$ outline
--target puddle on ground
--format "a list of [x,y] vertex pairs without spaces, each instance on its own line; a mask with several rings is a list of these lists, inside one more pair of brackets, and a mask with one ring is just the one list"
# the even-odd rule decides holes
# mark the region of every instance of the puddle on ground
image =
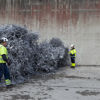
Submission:
[[87,90],[85,90],[81,92],[79,91],[78,91],[75,93],[85,96],[89,96],[93,95],[97,96],[95,95],[100,95],[100,92]]

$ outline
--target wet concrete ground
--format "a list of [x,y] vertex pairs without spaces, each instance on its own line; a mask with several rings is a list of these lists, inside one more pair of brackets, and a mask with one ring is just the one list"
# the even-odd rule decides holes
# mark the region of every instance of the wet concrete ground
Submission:
[[63,68],[59,70],[56,74],[48,75],[44,75],[40,77],[36,77],[33,79],[28,83],[20,84],[12,88],[8,89],[2,88],[0,91],[0,100],[100,100],[100,66],[81,66],[74,69],[68,68]]

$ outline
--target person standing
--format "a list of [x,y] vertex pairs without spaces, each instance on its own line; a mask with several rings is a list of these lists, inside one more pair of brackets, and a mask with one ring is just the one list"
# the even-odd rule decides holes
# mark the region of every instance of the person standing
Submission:
[[8,57],[8,52],[6,47],[7,45],[8,39],[4,37],[2,39],[1,37],[0,44],[0,81],[4,73],[5,82],[7,87],[11,86],[11,83],[9,70],[7,66],[8,65],[9,67],[10,63]]
[[71,50],[69,52],[71,60],[71,68],[75,68],[76,64],[75,64],[76,52],[75,46],[72,44],[71,46]]

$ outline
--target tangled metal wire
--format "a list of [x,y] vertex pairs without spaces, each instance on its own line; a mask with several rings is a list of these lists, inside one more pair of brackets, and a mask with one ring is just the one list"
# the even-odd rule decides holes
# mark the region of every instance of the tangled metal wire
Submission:
[[3,37],[9,38],[8,39],[8,45],[7,50],[8,48],[9,57],[12,63],[11,64],[9,68],[10,70],[12,80],[17,82],[19,81],[23,82],[26,78],[32,76],[34,73],[39,72],[50,72],[55,70],[59,67],[62,67],[67,65],[68,63],[68,48],[65,48],[61,40],[56,38],[52,38],[49,42],[45,41],[41,42],[43,43],[38,43],[39,36],[37,34],[33,33],[25,28],[26,27],[23,27],[15,25],[5,25],[0,27],[0,38]]

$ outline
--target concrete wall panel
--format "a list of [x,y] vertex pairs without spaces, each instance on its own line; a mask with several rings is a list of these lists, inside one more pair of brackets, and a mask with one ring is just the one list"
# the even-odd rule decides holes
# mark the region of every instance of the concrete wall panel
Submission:
[[47,39],[48,40],[53,37],[57,37],[61,39],[64,43],[66,46],[70,46],[71,43],[75,44],[77,51],[77,64],[82,65],[100,65],[100,60],[99,62],[100,56],[99,57],[100,45],[100,0],[0,0],[0,24],[12,24],[25,25],[31,30],[35,32],[39,32],[40,34],[40,41],[43,40]]

